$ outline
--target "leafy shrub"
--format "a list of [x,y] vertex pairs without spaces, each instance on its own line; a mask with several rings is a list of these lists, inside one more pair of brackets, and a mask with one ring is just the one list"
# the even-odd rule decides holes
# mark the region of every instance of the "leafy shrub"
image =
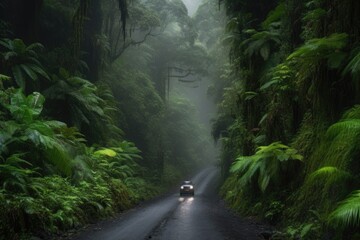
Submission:
[[277,222],[281,216],[283,211],[285,207],[285,205],[279,201],[274,201],[272,202],[271,202],[265,213],[264,218],[269,222],[273,224],[277,223]]
[[285,232],[276,232],[272,238],[272,239],[283,240],[299,240],[299,239],[303,240],[307,240],[320,239],[321,237],[319,233],[319,226],[313,223],[305,223],[298,226],[288,226],[285,230]]
[[70,147],[65,139],[60,137],[57,133],[62,128],[67,127],[63,122],[44,120],[40,117],[45,99],[40,93],[35,92],[27,96],[23,94],[21,89],[9,89],[5,91],[0,90],[0,94],[2,101],[0,104],[3,109],[3,113],[8,120],[0,121],[0,126],[2,130],[0,134],[0,145],[1,143],[0,154],[3,156],[9,156],[10,153],[22,153],[24,156],[26,152],[32,152],[25,157],[36,167],[41,167],[43,171],[50,170],[46,165],[52,165],[54,171],[68,175],[71,173],[71,159],[67,147]]
[[233,165],[230,171],[238,176],[238,184],[242,187],[246,187],[253,183],[257,181],[259,189],[263,192],[265,192],[270,184],[271,183],[272,187],[280,187],[282,182],[282,176],[286,176],[286,172],[290,170],[291,165],[289,165],[289,162],[294,161],[294,163],[302,160],[302,156],[298,154],[296,150],[280,143],[278,141],[267,146],[263,146],[259,147],[255,154],[251,156],[243,156],[239,157]]
[[[27,46],[21,39],[0,39],[0,50],[2,50],[0,54],[0,60],[5,68],[0,70],[10,70],[9,74],[10,73],[18,86],[24,90],[27,84],[26,81],[30,79],[34,81],[39,79],[40,77],[48,79],[49,77],[45,71],[43,67],[39,61],[38,51],[44,48],[40,43],[34,43]],[[28,88],[33,84],[28,84]]]

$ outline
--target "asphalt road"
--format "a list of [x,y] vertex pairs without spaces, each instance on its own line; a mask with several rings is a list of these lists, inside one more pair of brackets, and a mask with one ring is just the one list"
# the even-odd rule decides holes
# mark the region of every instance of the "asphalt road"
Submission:
[[159,240],[259,240],[259,233],[263,231],[265,227],[245,219],[241,219],[233,214],[224,205],[222,201],[218,198],[216,193],[218,187],[219,173],[216,168],[207,168],[202,171],[192,179],[195,190],[195,197],[180,197],[178,192],[147,203],[127,212],[119,217],[110,221],[105,221],[95,225],[76,235],[71,238],[73,240],[144,240],[146,239]]

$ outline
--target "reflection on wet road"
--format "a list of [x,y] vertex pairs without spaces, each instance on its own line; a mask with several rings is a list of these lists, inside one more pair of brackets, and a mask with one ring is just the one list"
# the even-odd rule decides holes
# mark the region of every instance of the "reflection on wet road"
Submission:
[[168,220],[166,224],[160,232],[153,237],[153,239],[167,239],[171,240],[194,239],[206,239],[211,240],[224,239],[221,233],[217,227],[211,215],[212,213],[212,208],[217,206],[209,205],[201,196],[183,198],[181,203]]
[[169,196],[165,198],[154,201],[123,214],[120,218],[109,222],[99,224],[94,230],[89,230],[71,239],[74,240],[141,240],[145,239],[166,240],[223,240],[238,239],[249,240],[258,239],[256,231],[249,223],[239,221],[232,216],[220,203],[220,201],[216,194],[219,180],[219,171],[214,167],[203,170],[192,179],[195,190],[195,196],[183,197],[179,197],[178,193]]

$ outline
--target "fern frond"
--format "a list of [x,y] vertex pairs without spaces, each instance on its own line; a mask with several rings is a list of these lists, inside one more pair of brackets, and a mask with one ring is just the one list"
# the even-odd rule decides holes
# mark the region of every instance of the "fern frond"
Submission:
[[311,59],[324,58],[326,57],[335,50],[337,50],[341,49],[345,47],[347,43],[348,35],[344,33],[337,33],[333,34],[328,37],[312,39],[305,43],[305,45],[304,45],[299,48],[288,57],[287,60],[290,60],[296,58]]
[[334,180],[330,182],[345,180],[348,179],[352,177],[351,174],[345,171],[344,171],[332,166],[326,166],[317,170],[309,175],[309,178],[316,181],[316,179],[323,178],[329,178],[329,177],[333,179]]
[[346,66],[343,71],[343,75],[350,73],[353,77],[354,78],[359,78],[360,76],[360,47],[352,51],[352,57],[348,64]]
[[356,105],[354,106],[343,114],[342,119],[342,120],[353,119],[360,119],[360,105]]
[[342,136],[346,137],[349,133],[350,135],[356,135],[358,132],[360,135],[360,119],[350,119],[342,121],[336,123],[329,127],[329,128],[327,131],[326,136],[330,139],[334,139],[335,137]]
[[329,216],[329,221],[330,225],[337,227],[347,228],[348,227],[360,227],[360,190],[357,190],[352,193],[348,198],[343,201],[339,203],[339,205]]

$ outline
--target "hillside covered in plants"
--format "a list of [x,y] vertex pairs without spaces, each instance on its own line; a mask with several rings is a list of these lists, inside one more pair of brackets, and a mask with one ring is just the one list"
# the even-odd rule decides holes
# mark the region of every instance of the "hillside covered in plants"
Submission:
[[273,235],[273,239],[360,239],[360,144],[360,91],[359,87],[360,75],[360,2],[349,0],[276,0],[266,1],[220,0],[220,7],[226,12],[227,18],[226,32],[222,40],[229,48],[230,60],[218,74],[220,80],[214,83],[219,104],[217,117],[213,125],[213,134],[222,146],[221,164],[226,180],[221,190],[222,195],[232,207],[242,214],[250,216],[258,216],[270,223],[278,226],[279,232]]

